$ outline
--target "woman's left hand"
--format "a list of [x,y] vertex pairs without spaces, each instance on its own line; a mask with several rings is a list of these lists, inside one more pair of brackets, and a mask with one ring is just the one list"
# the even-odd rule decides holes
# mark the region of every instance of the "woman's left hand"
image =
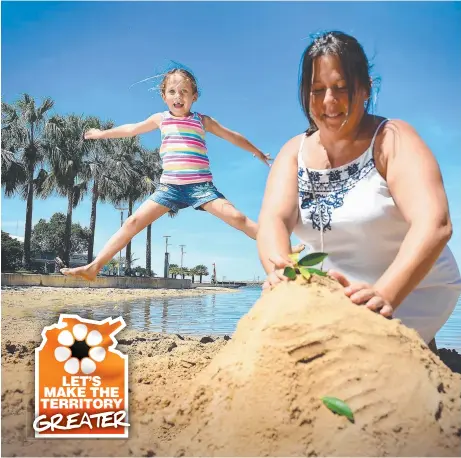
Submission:
[[354,304],[362,305],[375,312],[378,313],[387,318],[391,318],[394,311],[394,309],[390,303],[370,284],[358,282],[351,282],[342,274],[336,271],[330,270],[327,275],[337,280],[344,288],[345,295],[349,297]]

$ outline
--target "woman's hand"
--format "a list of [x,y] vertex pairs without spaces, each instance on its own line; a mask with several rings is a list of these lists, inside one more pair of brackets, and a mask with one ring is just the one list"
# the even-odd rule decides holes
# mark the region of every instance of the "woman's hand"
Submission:
[[269,290],[273,288],[277,284],[281,282],[285,282],[289,280],[286,276],[283,275],[283,272],[286,266],[291,266],[294,264],[288,259],[286,259],[279,255],[275,257],[269,258],[269,260],[274,266],[274,270],[269,273],[265,281],[262,286],[263,290]]
[[351,282],[342,274],[336,271],[330,270],[328,276],[337,280],[344,288],[345,295],[349,297],[354,304],[362,305],[375,312],[378,313],[387,318],[391,318],[394,311],[394,309],[390,303],[371,285],[361,282]]

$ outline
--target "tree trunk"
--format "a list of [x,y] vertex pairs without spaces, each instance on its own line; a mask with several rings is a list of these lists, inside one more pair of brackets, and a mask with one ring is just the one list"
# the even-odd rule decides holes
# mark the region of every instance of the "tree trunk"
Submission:
[[194,283],[194,275],[192,275],[192,283]]
[[95,236],[96,214],[97,213],[96,208],[99,197],[98,183],[96,179],[93,186],[92,201],[91,211],[90,224],[90,238],[88,246],[88,252],[87,263],[91,263],[93,259],[94,241]]
[[202,283],[202,274],[200,274],[200,283]]
[[66,266],[70,267],[70,260],[71,238],[72,212],[73,210],[73,185],[68,191],[68,205],[66,222],[65,233],[64,238],[65,236],[65,242],[64,246],[65,246],[64,258],[63,260]]
[[147,227],[146,246],[146,266],[147,274],[150,278],[151,274],[151,232],[152,226],[150,223]]
[[34,192],[33,177],[33,170],[29,172],[29,178],[27,198],[26,211],[26,218],[24,236],[23,266],[26,270],[30,270],[31,266],[31,239],[32,225],[33,203]]
[[[127,243],[126,250],[126,264],[125,271],[131,268],[131,240]],[[132,214],[133,202],[131,198],[129,198],[128,205],[128,216],[126,217],[130,217]]]

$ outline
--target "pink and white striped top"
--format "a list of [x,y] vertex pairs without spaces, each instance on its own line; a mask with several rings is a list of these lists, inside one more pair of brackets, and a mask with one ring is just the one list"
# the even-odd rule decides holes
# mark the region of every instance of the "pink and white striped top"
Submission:
[[202,120],[202,116],[198,113],[193,113],[187,117],[174,117],[167,111],[163,113],[163,120],[160,127],[161,133],[161,137],[160,156],[162,160],[163,167],[163,171],[160,182],[164,183],[180,185],[207,182],[212,181],[212,175],[210,170],[205,139],[205,130]]

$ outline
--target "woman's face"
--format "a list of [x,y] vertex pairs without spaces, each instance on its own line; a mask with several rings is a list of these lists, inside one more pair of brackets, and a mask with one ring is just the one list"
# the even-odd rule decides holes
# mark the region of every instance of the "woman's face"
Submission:
[[340,61],[337,56],[331,55],[325,55],[314,59],[310,100],[310,114],[320,131],[331,134],[335,134],[339,133],[342,135],[355,131],[359,124],[365,111],[364,104],[368,97],[367,89],[357,88],[350,105],[348,98],[348,88],[345,80]]

